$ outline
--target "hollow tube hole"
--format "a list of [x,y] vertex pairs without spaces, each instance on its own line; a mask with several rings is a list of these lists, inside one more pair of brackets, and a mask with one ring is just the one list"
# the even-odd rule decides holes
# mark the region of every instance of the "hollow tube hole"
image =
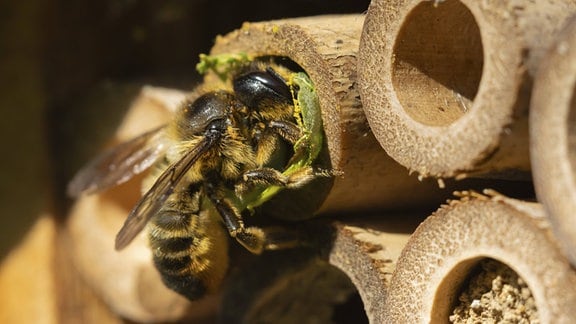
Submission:
[[446,322],[460,324],[472,322],[480,322],[488,318],[497,322],[525,322],[530,323],[539,321],[538,314],[535,300],[526,282],[512,269],[503,263],[491,258],[475,258],[461,262],[450,271],[439,286],[435,296],[433,310],[434,322]]
[[437,4],[433,1],[424,1],[414,7],[407,16],[395,41],[393,52],[394,58],[392,66],[392,81],[396,95],[407,114],[416,121],[429,126],[447,126],[454,122],[471,109],[473,101],[478,91],[481,80],[484,60],[482,40],[479,27],[472,13],[462,2],[455,0],[447,0]]

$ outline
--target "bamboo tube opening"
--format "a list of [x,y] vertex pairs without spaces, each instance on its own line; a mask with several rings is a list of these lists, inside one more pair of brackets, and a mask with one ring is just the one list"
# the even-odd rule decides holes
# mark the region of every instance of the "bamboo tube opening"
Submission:
[[[236,270],[228,280],[224,294],[223,302],[219,316],[222,322],[267,323],[277,322],[282,323],[312,322],[317,323],[368,323],[368,318],[358,291],[345,272],[317,257],[317,252],[309,249],[297,249],[289,251],[278,251],[261,255],[241,265],[240,269]],[[274,263],[274,267],[269,266]]]
[[[572,290],[576,282],[576,274],[549,231],[550,227],[541,205],[517,200],[486,191],[492,196],[485,196],[474,193],[465,193],[462,198],[442,207],[420,224],[407,243],[394,270],[383,309],[387,317],[385,322],[402,323],[445,323],[450,320],[457,323],[486,321],[533,322],[537,319],[544,323],[573,323],[576,319],[572,307],[576,301],[576,292]],[[470,297],[479,292],[481,297]],[[484,315],[480,321],[477,312]]]
[[220,315],[224,322],[234,321],[262,323],[274,322],[355,323],[386,323],[386,312],[381,309],[387,295],[391,277],[401,251],[421,219],[414,214],[392,215],[383,215],[377,218],[371,217],[347,220],[342,219],[328,224],[321,221],[315,225],[309,223],[300,228],[302,237],[306,239],[308,248],[271,252],[255,257],[237,255],[240,265],[228,279]]
[[433,2],[423,2],[414,7],[407,16],[395,41],[393,52],[395,58],[392,64],[392,83],[397,97],[406,113],[415,120],[428,126],[447,126],[460,118],[469,110],[476,95],[481,81],[484,57],[480,30],[473,15],[465,5],[456,0],[449,0],[436,7]]
[[458,301],[458,293],[464,286],[471,271],[478,263],[482,258],[479,257],[463,260],[454,266],[447,274],[445,278],[441,282],[438,287],[438,290],[444,292],[441,294],[435,294],[433,301],[432,312],[435,316],[436,319],[446,321]]
[[531,323],[539,321],[537,307],[531,292],[524,279],[510,267],[504,263],[491,258],[472,258],[455,265],[438,287],[439,291],[445,292],[445,294],[437,294],[434,299],[432,311],[438,321],[457,323],[479,322],[488,317],[498,321],[506,320],[514,322],[520,322],[524,319]]
[[386,322],[386,312],[382,310],[382,306],[385,302],[393,271],[403,248],[419,222],[419,218],[414,215],[381,215],[385,217],[377,221],[336,223],[336,236],[332,244],[329,259],[330,264],[338,268],[349,277],[361,299],[363,308],[370,323],[381,323]]
[[471,175],[512,179],[528,179],[531,168],[528,147],[528,112],[532,78],[550,41],[574,9],[574,2],[522,2],[517,5],[507,2],[482,2],[466,0],[429,1],[417,0],[373,0],[368,10],[362,34],[358,56],[358,83],[364,109],[372,130],[384,150],[400,164],[424,177],[466,177]]

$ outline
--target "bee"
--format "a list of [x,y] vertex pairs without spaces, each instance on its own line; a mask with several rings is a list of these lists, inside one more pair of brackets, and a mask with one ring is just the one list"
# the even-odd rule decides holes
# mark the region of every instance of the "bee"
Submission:
[[[125,182],[147,169],[152,169],[143,184],[143,196],[129,214],[115,241],[115,249],[123,250],[146,226],[154,263],[167,287],[193,300],[218,289],[228,269],[228,235],[253,254],[282,247],[285,242],[276,241],[265,228],[245,226],[242,218],[284,189],[302,187],[314,178],[327,173],[315,170],[314,163],[322,147],[323,136],[318,99],[311,81],[303,71],[296,71],[271,61],[256,59],[233,59],[210,68],[226,66],[227,70],[220,77],[229,78],[228,85],[221,89],[199,91],[198,95],[182,103],[171,122],[164,126],[145,133],[102,154],[79,171],[69,184],[67,193],[74,197],[87,193],[98,192]],[[209,59],[221,60],[224,56],[204,57],[204,62]]]

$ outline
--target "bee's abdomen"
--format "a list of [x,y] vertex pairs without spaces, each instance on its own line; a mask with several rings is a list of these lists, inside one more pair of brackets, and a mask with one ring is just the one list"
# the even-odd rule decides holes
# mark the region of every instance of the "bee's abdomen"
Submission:
[[202,272],[207,269],[202,264],[207,262],[201,247],[208,238],[198,235],[197,216],[191,213],[185,213],[175,210],[163,210],[153,218],[149,226],[149,239],[153,254],[153,260],[166,286],[192,300],[202,297],[207,292],[207,284],[203,279]]

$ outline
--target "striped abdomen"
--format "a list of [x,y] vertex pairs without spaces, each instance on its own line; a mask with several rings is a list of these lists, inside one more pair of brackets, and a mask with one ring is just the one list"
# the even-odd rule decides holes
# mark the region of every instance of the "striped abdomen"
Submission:
[[198,208],[191,208],[189,203],[190,197],[181,197],[182,201],[177,201],[177,197],[171,201],[153,217],[149,225],[149,239],[152,250],[154,263],[161,275],[162,279],[166,286],[192,300],[200,298],[207,293],[217,289],[223,278],[227,268],[227,248],[228,240],[217,218],[210,211],[198,211]]

